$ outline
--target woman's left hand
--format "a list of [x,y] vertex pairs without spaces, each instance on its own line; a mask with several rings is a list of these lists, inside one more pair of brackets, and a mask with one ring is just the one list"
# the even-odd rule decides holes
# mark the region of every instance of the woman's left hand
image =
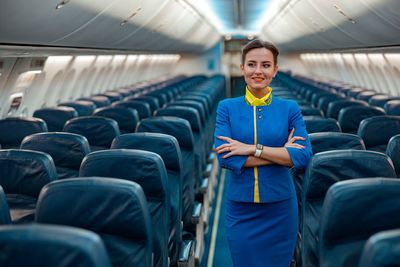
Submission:
[[255,150],[255,145],[249,145],[230,138],[228,137],[222,136],[218,136],[218,139],[222,140],[228,143],[224,144],[223,144],[214,149],[214,151],[218,154],[224,153],[225,152],[229,152],[223,156],[222,157],[222,158],[226,158],[230,157],[234,155],[249,155],[254,154]]

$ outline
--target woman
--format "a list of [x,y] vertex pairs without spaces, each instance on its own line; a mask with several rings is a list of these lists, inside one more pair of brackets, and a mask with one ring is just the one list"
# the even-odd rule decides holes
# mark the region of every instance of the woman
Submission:
[[301,114],[300,110],[296,102],[282,99],[272,96],[272,88],[268,86],[278,71],[277,60],[278,50],[273,44],[257,40],[253,40],[243,47],[241,70],[247,85],[245,96],[223,100],[218,105],[215,135],[215,148],[221,167],[231,170],[228,189],[227,212],[226,220],[228,239],[234,266],[239,267],[289,267],[294,251],[297,233],[297,202],[293,183],[289,167],[304,168],[307,164],[312,154],[311,147]]

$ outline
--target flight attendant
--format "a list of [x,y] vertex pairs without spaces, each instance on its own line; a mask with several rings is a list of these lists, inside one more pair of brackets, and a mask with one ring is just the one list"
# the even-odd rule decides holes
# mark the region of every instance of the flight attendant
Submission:
[[277,62],[278,50],[273,44],[256,39],[245,45],[242,51],[242,63],[240,67],[246,83],[245,95],[241,97],[226,99],[219,103],[217,114],[215,134],[215,148],[221,167],[230,170],[228,192],[226,221],[228,240],[233,262],[235,267],[289,267],[294,251],[298,228],[298,216],[296,195],[290,171],[290,167],[299,168],[305,168],[312,154],[311,147],[299,106],[294,101],[273,97],[272,89],[269,85],[277,73],[278,69]]

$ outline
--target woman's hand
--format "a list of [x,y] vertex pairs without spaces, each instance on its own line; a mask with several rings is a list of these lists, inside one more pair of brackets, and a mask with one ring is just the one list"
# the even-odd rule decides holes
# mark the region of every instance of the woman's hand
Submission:
[[305,147],[305,146],[298,144],[294,143],[298,140],[305,140],[305,138],[300,136],[293,136],[295,129],[296,128],[293,128],[290,133],[288,137],[288,139],[284,146],[285,147],[291,147],[300,149],[304,149]]
[[234,155],[251,155],[255,153],[255,145],[249,145],[230,138],[228,137],[222,136],[218,136],[217,138],[226,142],[228,143],[224,144],[223,144],[214,149],[214,151],[218,154],[224,153],[225,152],[229,152],[223,156],[222,157],[222,158],[226,158],[230,157]]

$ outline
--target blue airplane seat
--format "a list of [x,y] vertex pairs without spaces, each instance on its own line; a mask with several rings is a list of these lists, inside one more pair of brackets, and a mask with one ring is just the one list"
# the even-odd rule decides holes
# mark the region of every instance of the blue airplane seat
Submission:
[[376,177],[396,177],[393,165],[391,161],[387,155],[378,152],[365,150],[335,150],[319,153],[314,155],[309,164],[304,177],[302,188],[302,213],[301,232],[302,266],[318,266],[318,237],[322,206],[326,193],[331,185],[339,181],[348,180],[357,178]]
[[178,259],[178,253],[182,243],[182,230],[181,228],[183,199],[182,198],[182,188],[183,184],[182,177],[183,170],[181,153],[178,142],[174,136],[157,133],[134,133],[121,135],[115,138],[111,146],[111,149],[139,149],[153,152],[161,156],[165,165],[168,175],[169,193],[171,206],[170,217],[170,224],[169,249],[172,266],[176,266]]
[[384,108],[384,106],[388,101],[395,100],[400,100],[400,97],[395,97],[386,95],[379,94],[372,96],[368,101],[369,105],[376,106],[383,108]]
[[391,100],[387,102],[386,102],[384,106],[384,111],[385,109],[386,114],[391,115],[395,115],[400,116],[400,100]]
[[168,106],[180,106],[189,107],[193,108],[197,110],[199,114],[202,126],[205,127],[208,120],[209,114],[209,112],[203,102],[202,102],[195,100],[185,100],[184,98],[180,98],[168,104]]
[[85,117],[78,117],[67,121],[64,127],[63,131],[77,134],[82,135],[86,137],[89,143],[91,151],[95,151],[100,150],[109,149],[113,139],[120,134],[118,124],[115,120],[103,117],[93,116],[87,116]]
[[127,108],[120,106],[108,106],[110,107],[105,107],[97,109],[94,111],[93,116],[100,116],[109,118],[114,120],[117,121],[121,133],[131,133],[135,131],[137,123],[139,122],[139,114],[135,109]]
[[0,262],[0,266],[6,266],[22,267],[24,266],[37,267],[111,267],[110,261],[103,243],[99,236],[93,232],[77,228],[64,226],[47,225],[31,224],[33,225],[5,226],[0,226],[0,249],[1,253]]
[[369,118],[362,120],[358,129],[358,135],[363,139],[367,149],[376,151],[381,152],[385,152],[389,141],[391,137],[400,134],[400,116],[392,116],[386,115],[384,116],[377,116]]
[[116,92],[103,92],[105,93],[101,93],[94,96],[103,96],[107,97],[111,104],[112,103],[123,99],[123,97],[120,93]]
[[[400,187],[400,179],[378,178],[372,179],[357,179],[349,181],[338,182],[329,189],[322,207],[319,238],[319,258],[320,266],[333,267],[352,267],[358,265],[363,248],[369,237],[381,231],[399,228],[400,222],[400,207],[399,203]],[[392,248],[386,247],[388,252]],[[387,266],[397,266],[395,265],[384,265]]]
[[140,120],[146,118],[150,117],[152,115],[150,105],[147,103],[142,101],[132,100],[126,101],[122,100],[124,101],[118,101],[113,103],[112,105],[121,107],[130,108],[135,110],[138,112]]
[[80,170],[80,176],[94,176],[118,178],[136,182],[141,186],[147,199],[151,217],[152,225],[154,253],[154,260],[155,266],[167,267],[168,259],[168,252],[169,222],[170,201],[169,192],[168,178],[164,163],[159,155],[152,152],[141,150],[119,149],[93,152],[86,156],[82,162]]
[[44,152],[51,156],[57,169],[58,179],[78,177],[80,165],[85,156],[90,153],[90,147],[88,141],[84,136],[76,134],[63,132],[54,132],[50,133],[41,133],[28,136],[22,141],[21,148],[22,149],[32,150]]
[[326,118],[327,111],[330,103],[334,101],[342,100],[346,100],[345,99],[343,95],[331,94],[329,95],[323,96],[318,100],[317,107],[318,108],[322,111]]
[[2,149],[6,149],[19,148],[21,142],[22,142],[23,138],[29,135],[42,132],[47,132],[48,130],[46,123],[42,119],[36,118],[9,117],[0,120],[0,142]]
[[96,106],[97,108],[106,107],[104,106],[109,106],[111,103],[108,97],[104,96],[97,95],[97,96],[86,97],[78,98],[77,100],[89,101],[93,102]]
[[371,236],[367,241],[363,249],[359,263],[358,267],[379,267],[400,266],[400,230],[398,226],[393,230],[381,231]]
[[393,136],[389,141],[385,152],[391,159],[395,168],[397,175],[397,177],[400,177],[400,134]]
[[0,225],[12,224],[11,223],[11,219],[9,207],[7,201],[7,199],[2,187],[0,185]]
[[359,127],[361,121],[367,118],[377,116],[386,115],[383,109],[378,107],[370,106],[352,106],[341,109],[339,114],[338,121],[343,132],[349,133],[356,134]]
[[92,115],[92,114],[96,108],[96,107],[95,103],[91,101],[77,100],[78,101],[64,102],[57,105],[59,106],[73,107],[77,112],[79,117],[80,116],[88,116]]
[[323,117],[323,113],[322,112],[319,108],[315,108],[308,106],[301,106],[301,112],[303,116],[318,116]]
[[33,114],[33,117],[39,118],[45,121],[49,132],[62,131],[64,125],[66,121],[73,118],[78,116],[77,112],[74,108],[70,107],[63,106],[59,106],[59,107],[48,108],[44,108],[36,110]]
[[137,127],[136,132],[148,132],[168,134],[174,136],[178,141],[181,152],[183,165],[183,217],[184,229],[190,228],[192,224],[192,212],[194,205],[194,170],[195,172],[194,163],[194,150],[193,146],[194,142],[190,124],[187,120],[175,117],[153,117],[141,121]]
[[356,99],[363,101],[364,101],[368,102],[373,96],[378,95],[382,95],[372,90],[365,90],[367,91],[360,92],[356,95]]
[[321,132],[319,133],[313,133],[309,134],[309,136],[312,147],[313,154],[326,151],[335,150],[347,149],[366,150],[365,145],[363,140],[357,135],[345,133],[337,132]]
[[65,225],[82,228],[95,232],[102,238],[113,266],[137,267],[135,266],[153,267],[152,260],[153,245],[151,223],[147,201],[142,189],[137,183],[120,179],[116,179],[100,177],[83,177],[71,179],[66,179],[50,183],[43,188],[38,200],[35,221],[39,223]]
[[141,101],[149,104],[150,106],[151,113],[152,115],[154,111],[160,108],[160,106],[158,98],[150,96],[143,96],[145,95],[138,97],[128,97],[123,100],[130,100]]
[[337,120],[341,109],[352,106],[368,106],[368,103],[364,101],[356,100],[337,100],[328,104],[327,112],[326,116]]
[[10,210],[12,222],[16,224],[19,223],[24,223],[33,221],[36,204],[40,191],[46,184],[57,179],[57,173],[52,158],[46,153],[36,151],[11,149],[9,150],[0,150],[0,186],[2,186],[5,193]]
[[[206,114],[210,114],[212,111],[212,102],[210,98],[201,95],[187,94],[185,95],[183,95],[176,98],[174,102],[177,101],[177,102],[182,101],[186,101],[200,102],[204,108],[205,115]],[[190,103],[192,102],[188,102]]]
[[341,129],[338,123],[335,119],[331,118],[326,118],[311,116],[313,117],[304,117],[305,126],[308,133],[325,132],[341,132]]
[[151,92],[151,93],[146,94],[143,96],[147,96],[156,97],[158,99],[160,107],[162,107],[168,103],[168,99],[166,95],[162,93],[155,92]]

